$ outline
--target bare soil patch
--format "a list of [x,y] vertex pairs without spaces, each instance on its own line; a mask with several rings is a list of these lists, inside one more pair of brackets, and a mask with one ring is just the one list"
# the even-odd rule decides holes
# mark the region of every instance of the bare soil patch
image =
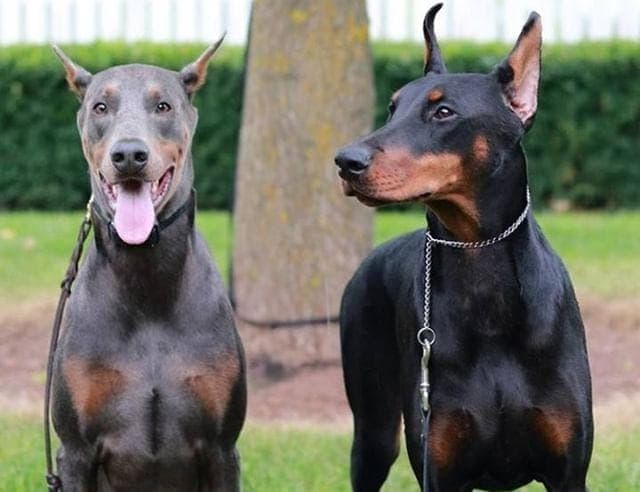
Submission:
[[[346,425],[350,420],[350,414],[344,393],[339,355],[338,328],[334,325],[301,329],[281,329],[272,331],[244,326],[239,327],[248,357],[249,373],[249,418],[255,421]],[[595,403],[601,407],[623,395],[637,395],[640,391],[640,312],[637,299],[605,300],[593,297],[585,297],[580,301],[586,326],[593,381]],[[52,299],[30,301],[12,306],[3,305],[0,315],[0,412],[40,413],[44,382],[44,371],[52,317],[56,302]]]

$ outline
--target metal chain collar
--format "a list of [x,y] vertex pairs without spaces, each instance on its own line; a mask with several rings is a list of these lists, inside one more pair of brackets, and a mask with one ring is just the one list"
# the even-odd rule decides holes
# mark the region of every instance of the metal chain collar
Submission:
[[431,354],[431,346],[435,343],[436,335],[430,324],[431,278],[432,248],[434,244],[460,249],[475,249],[490,246],[507,238],[524,222],[530,209],[530,191],[527,186],[526,193],[526,205],[523,211],[514,223],[497,236],[486,240],[473,242],[450,241],[433,237],[428,229],[426,230],[425,257],[424,297],[423,306],[423,326],[417,333],[417,339],[423,350],[421,361],[421,371],[420,394],[422,409],[425,414],[430,410],[429,396],[430,389],[429,380],[429,361]]

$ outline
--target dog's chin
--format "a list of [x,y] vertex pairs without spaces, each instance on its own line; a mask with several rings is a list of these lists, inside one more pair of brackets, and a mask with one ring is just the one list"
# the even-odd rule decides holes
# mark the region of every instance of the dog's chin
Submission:
[[[162,208],[167,201],[175,173],[175,166],[170,166],[157,180],[151,181],[151,200],[156,213]],[[115,211],[118,195],[124,187],[135,187],[140,185],[145,180],[140,178],[131,178],[113,182],[109,182],[101,172],[98,172],[101,189],[112,211]]]
[[402,198],[391,198],[365,193],[359,189],[352,183],[346,180],[342,179],[342,188],[345,195],[354,197],[363,204],[370,207],[379,207],[387,205],[413,203],[419,203],[426,204],[432,194],[429,192],[416,196],[410,196]]
[[342,190],[345,196],[351,196],[356,198],[362,203],[367,206],[374,207],[379,205],[383,205],[383,203],[369,197],[361,192],[353,186],[351,182],[341,177],[341,182]]

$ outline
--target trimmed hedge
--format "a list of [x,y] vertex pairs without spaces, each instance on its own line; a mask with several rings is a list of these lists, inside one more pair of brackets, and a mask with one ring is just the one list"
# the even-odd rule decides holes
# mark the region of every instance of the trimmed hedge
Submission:
[[[564,198],[581,207],[640,207],[640,44],[620,41],[544,47],[543,78],[537,119],[525,142],[530,164],[530,174],[538,203]],[[88,197],[86,169],[75,124],[76,101],[66,87],[63,71],[48,46],[13,46],[0,52],[0,119],[2,133],[0,137],[0,209],[65,209],[82,207]],[[206,84],[196,98],[200,118],[193,149],[197,178],[199,204],[205,208],[227,208],[231,201],[243,88],[243,49],[226,46],[215,59]],[[67,53],[92,72],[115,64],[142,62],[178,69],[197,56],[203,46],[183,44],[177,45],[99,43],[68,48]],[[389,94],[421,73],[422,47],[412,44],[378,44],[373,46],[377,96],[376,125],[385,120]],[[444,44],[445,61],[451,71],[488,71],[509,52],[510,46],[499,44],[478,44],[455,42]]]

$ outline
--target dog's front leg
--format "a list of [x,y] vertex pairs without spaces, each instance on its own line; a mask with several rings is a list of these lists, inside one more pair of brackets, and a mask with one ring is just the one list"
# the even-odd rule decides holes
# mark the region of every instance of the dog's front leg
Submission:
[[61,446],[57,454],[57,464],[58,474],[62,483],[62,492],[92,492],[97,491],[97,464],[93,451],[82,447],[73,447],[66,445]]
[[236,448],[226,450],[220,449],[211,449],[207,455],[207,461],[201,469],[198,492],[238,492],[241,490],[240,477],[240,458]]

